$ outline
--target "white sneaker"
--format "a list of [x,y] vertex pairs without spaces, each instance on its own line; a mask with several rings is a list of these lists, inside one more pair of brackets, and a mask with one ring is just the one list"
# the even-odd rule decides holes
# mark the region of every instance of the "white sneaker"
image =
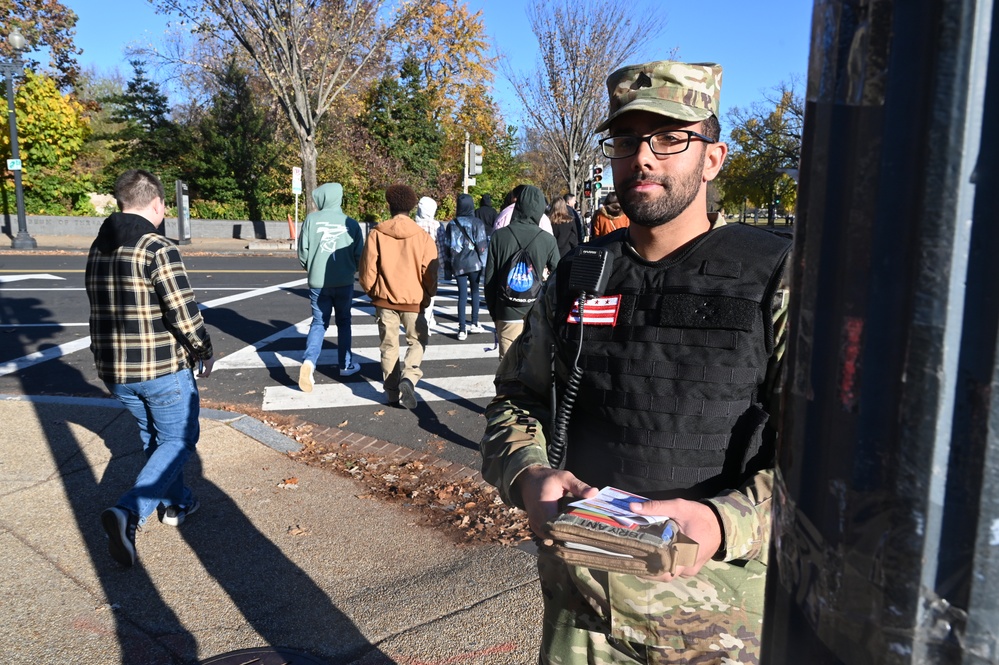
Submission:
[[298,384],[301,390],[308,393],[313,392],[314,380],[314,371],[315,367],[311,360],[305,360],[300,369]]
[[357,373],[360,369],[359,364],[352,362],[348,361],[339,371],[339,375],[342,377],[350,376]]
[[486,332],[486,329],[481,326],[482,325],[474,324],[468,328],[468,332],[474,334],[481,334]]
[[465,331],[459,331],[457,338],[459,341],[463,341],[467,339],[468,333]]

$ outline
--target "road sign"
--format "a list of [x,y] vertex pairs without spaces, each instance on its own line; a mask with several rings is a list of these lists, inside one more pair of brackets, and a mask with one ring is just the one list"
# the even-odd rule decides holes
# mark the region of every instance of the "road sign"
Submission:
[[18,171],[22,170],[22,161],[19,159],[7,159],[7,169],[10,171]]
[[292,194],[302,194],[302,169],[299,167],[293,167],[292,172]]

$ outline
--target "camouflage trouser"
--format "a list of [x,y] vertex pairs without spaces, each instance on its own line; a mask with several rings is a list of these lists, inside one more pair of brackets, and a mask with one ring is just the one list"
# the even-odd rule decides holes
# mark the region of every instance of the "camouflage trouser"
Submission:
[[696,665],[724,665],[757,664],[759,660],[766,566],[758,562],[740,562],[744,565],[709,562],[697,577],[666,583],[654,582],[627,575],[566,566],[554,556],[542,552],[539,556],[539,571],[545,606],[540,663],[556,665],[654,665],[673,664]]

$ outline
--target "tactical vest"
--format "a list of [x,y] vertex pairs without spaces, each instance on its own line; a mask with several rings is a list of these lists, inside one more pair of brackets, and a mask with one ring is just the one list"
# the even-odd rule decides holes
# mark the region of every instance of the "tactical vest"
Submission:
[[[656,497],[672,496],[682,490],[685,498],[712,496],[727,487],[737,487],[761,447],[763,427],[768,417],[757,396],[774,346],[773,303],[790,245],[789,238],[734,223],[715,228],[666,259],[655,263],[644,261],[625,245],[626,232],[621,230],[589,244],[607,248],[615,258],[604,300],[583,311],[582,346],[578,362],[584,372],[568,426],[566,468],[593,487],[609,486]],[[572,322],[573,300],[567,288],[572,256],[558,265],[556,328],[557,356],[571,363],[580,345],[580,323]],[[565,373],[557,372],[558,399],[565,398]]]

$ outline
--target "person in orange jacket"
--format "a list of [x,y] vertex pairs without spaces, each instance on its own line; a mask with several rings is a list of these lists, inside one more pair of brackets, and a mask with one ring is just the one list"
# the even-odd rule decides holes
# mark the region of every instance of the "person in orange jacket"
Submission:
[[612,192],[605,198],[604,203],[593,216],[592,233],[594,237],[598,237],[606,235],[616,230],[626,228],[630,225],[630,220],[623,212],[616,194]]

